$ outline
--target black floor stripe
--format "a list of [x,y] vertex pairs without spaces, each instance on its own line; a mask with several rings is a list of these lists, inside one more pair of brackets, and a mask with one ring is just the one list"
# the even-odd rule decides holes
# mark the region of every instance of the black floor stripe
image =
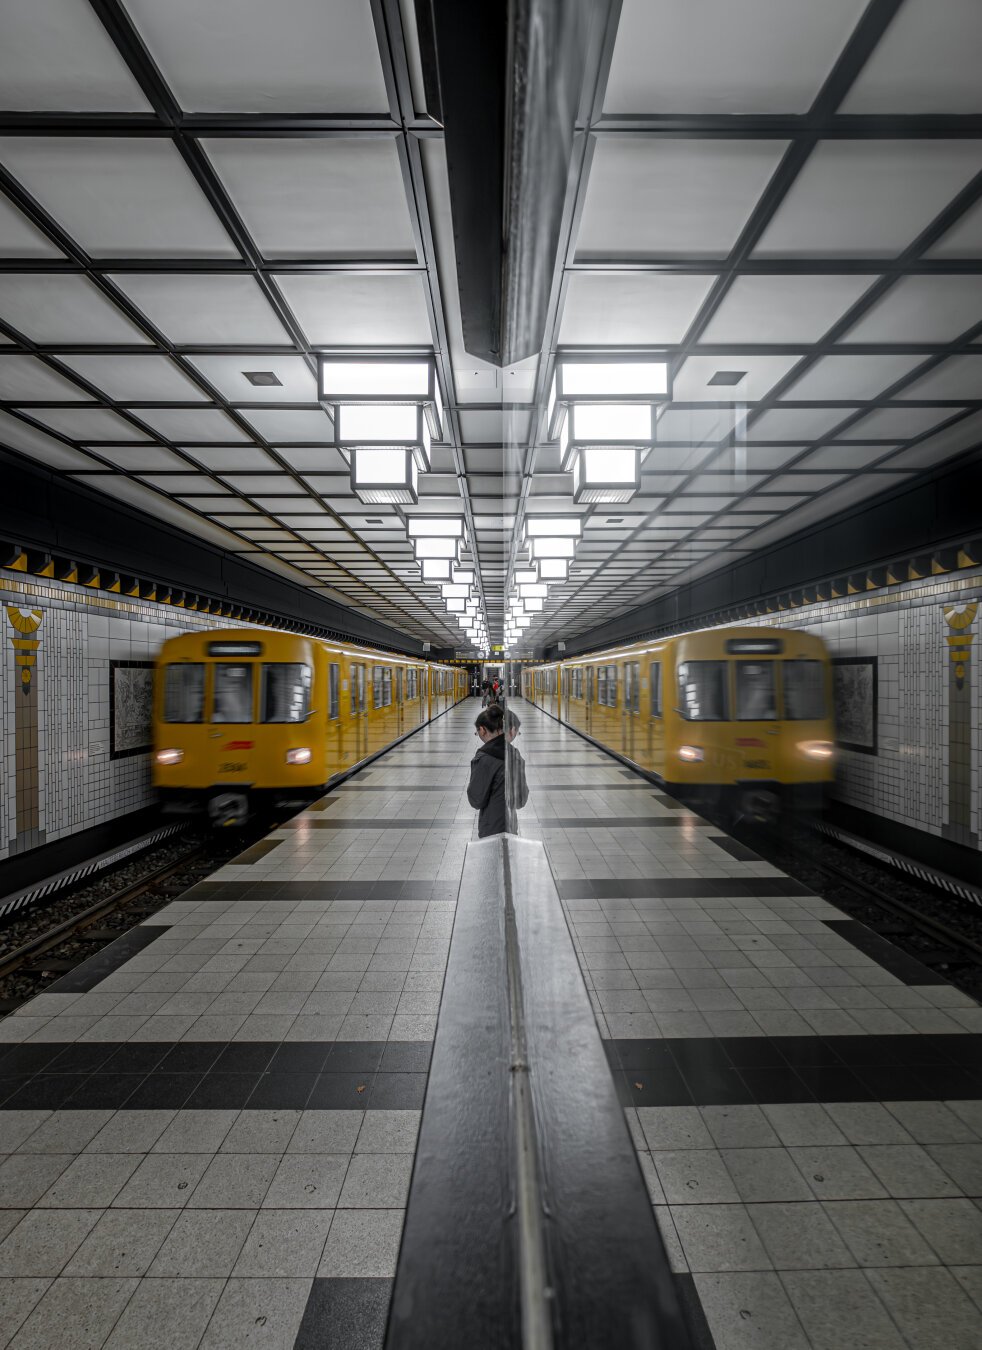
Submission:
[[825,920],[825,925],[907,985],[943,985],[948,983],[946,978],[923,964],[857,920]]
[[245,900],[256,903],[302,903],[306,901],[329,902],[450,902],[456,898],[459,884],[455,881],[421,880],[399,881],[291,881],[272,878],[254,881],[243,880],[227,881],[211,880],[200,883],[182,895],[181,900],[202,903],[216,901],[227,904]]
[[425,830],[457,827],[455,828],[470,830],[472,826],[472,819],[460,820],[453,818],[422,819],[416,818],[376,818],[354,817],[350,819],[336,818],[325,820],[315,820],[296,818],[279,827],[288,830],[318,829],[323,830],[373,830],[406,829]]
[[802,896],[815,896],[805,884],[783,877],[701,878],[591,878],[562,880],[557,883],[561,897],[567,900],[590,899],[652,899],[736,897],[741,898],[772,898]]
[[[533,776],[527,775],[529,779],[530,790],[574,792],[581,791],[622,792],[635,792],[654,795],[650,785],[642,782],[635,783],[595,782],[536,782]],[[527,769],[534,769],[538,767],[534,762],[528,762]]]
[[[572,829],[585,832],[595,829],[618,829],[677,828],[690,827],[694,822],[673,816],[663,816],[605,817],[592,813],[588,816],[578,817],[539,817],[539,824],[545,827]],[[529,790],[534,794],[534,786]]]
[[0,1064],[0,1109],[242,1109],[421,1110],[432,1048],[430,1042],[269,1042],[42,1043],[5,1046]]
[[51,993],[78,993],[90,991],[104,979],[161,936],[169,931],[169,925],[155,925],[146,924],[133,927],[103,949],[48,986],[45,991]]
[[624,1106],[695,1106],[849,1101],[982,1099],[982,1036],[952,1034],[893,1036],[810,1036],[715,1038],[617,1039],[606,1043],[607,1053]]
[[293,1350],[382,1350],[393,1280],[375,1277],[354,1278],[315,1278],[311,1290]]
[[250,865],[263,859],[278,847],[284,841],[277,839],[265,839],[254,844],[231,860],[229,865]]

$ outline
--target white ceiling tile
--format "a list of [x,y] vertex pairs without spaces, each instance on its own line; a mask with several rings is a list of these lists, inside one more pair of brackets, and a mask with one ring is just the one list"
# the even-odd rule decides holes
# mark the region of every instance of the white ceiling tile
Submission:
[[406,344],[432,345],[432,338],[421,277],[415,274],[334,272],[318,274],[276,274],[277,283],[311,343],[323,346],[396,346]]
[[[766,356],[748,355],[737,358],[693,355],[685,360],[673,383],[673,400],[680,402],[694,401],[753,402],[761,399],[801,360],[799,356]],[[734,384],[709,384],[710,380],[720,372],[742,373],[744,377]]]
[[4,0],[2,7],[3,40],[0,44],[0,88],[5,109],[31,111],[97,112],[149,112],[149,104],[92,7],[74,0]]
[[715,279],[710,276],[605,271],[600,273],[578,272],[569,274],[560,331],[560,342],[567,344],[603,345],[612,344],[673,344],[681,341]]
[[0,444],[49,466],[66,470],[97,467],[93,460],[5,411],[0,410]]
[[974,206],[963,214],[956,224],[928,251],[927,256],[933,258],[976,258],[982,255],[982,202],[977,202]]
[[99,343],[144,344],[150,342],[98,289],[87,277],[76,275],[40,274],[1,274],[0,279],[0,318],[32,340],[41,343]]
[[38,229],[5,197],[0,194],[0,257],[21,259],[40,258],[58,258],[62,256],[61,251]]
[[222,480],[230,486],[248,496],[255,498],[262,494],[277,493],[287,495],[296,493],[297,485],[294,479],[286,473],[252,474],[227,473]]
[[982,275],[916,275],[900,279],[844,337],[843,342],[887,343],[891,342],[926,343],[953,341],[970,328],[982,321]]
[[869,439],[909,440],[957,414],[958,409],[919,407],[913,405],[908,408],[884,408],[873,412],[843,432],[842,439],[861,441]]
[[982,111],[982,84],[979,79],[978,55],[982,48],[982,7],[974,0],[905,0],[846,96],[839,111],[858,114],[977,113]]
[[917,355],[833,355],[820,359],[784,393],[783,398],[792,401],[857,399],[870,400],[922,363],[924,358]]
[[180,0],[125,0],[126,7],[184,109],[200,112],[297,112],[386,114],[388,106],[370,6],[363,0],[281,0],[273,7],[259,0]]
[[334,430],[332,421],[323,410],[267,409],[242,409],[242,415],[265,440],[280,442],[313,442],[332,443],[334,438]]
[[711,493],[716,492],[741,493],[764,482],[767,474],[759,473],[731,473],[725,472],[703,472],[694,477],[684,487],[684,493]]
[[114,401],[122,403],[153,400],[170,401],[208,401],[208,396],[167,356],[147,355],[66,355],[58,358]]
[[588,180],[585,202],[576,243],[577,258],[626,259],[660,255],[708,257],[727,256],[782,156],[786,142],[687,139],[683,140],[606,135],[597,140]]
[[781,407],[767,411],[754,421],[750,432],[754,439],[779,441],[816,439],[826,434],[834,427],[858,410],[854,408],[807,408],[793,409]]
[[803,469],[856,470],[862,469],[889,454],[892,447],[885,445],[874,445],[830,444],[814,451],[794,467]]
[[150,273],[140,274],[123,273],[112,276],[113,282],[170,341],[176,344],[286,344],[290,339],[253,277],[243,275]]
[[223,499],[228,497],[221,486],[203,474],[185,473],[173,474],[150,474],[142,475],[142,480],[170,495],[181,495],[194,493],[207,495],[210,500],[213,495]]
[[[245,354],[196,356],[190,361],[217,391],[232,403],[316,402],[318,396],[316,378],[303,356],[249,356]],[[247,378],[247,374],[271,374],[280,381],[277,385],[255,385]]]
[[194,409],[162,408],[146,408],[139,410],[139,417],[162,436],[174,442],[190,441],[197,442],[233,442],[248,441],[248,436],[222,410],[209,408]]
[[248,445],[241,446],[201,447],[191,447],[186,449],[185,453],[209,470],[216,472],[228,472],[258,470],[271,470],[275,468],[275,463],[265,451]]
[[261,252],[269,258],[315,257],[326,258],[414,258],[416,253],[406,196],[394,138],[331,138],[283,140],[209,139],[203,143],[230,196]]
[[738,425],[742,425],[744,413],[725,406],[696,409],[676,408],[669,406],[659,419],[656,428],[656,442],[686,442],[700,444],[719,440],[732,433]]
[[[737,277],[700,339],[707,343],[746,344],[767,342],[786,343],[818,341],[860,297],[877,278],[872,275],[756,275]],[[737,364],[736,357],[726,357],[725,362]]]
[[10,402],[41,400],[61,401],[66,400],[91,401],[92,396],[70,380],[34,356],[26,354],[0,354],[0,399]]
[[36,408],[29,410],[29,415],[61,434],[79,441],[101,440],[114,441],[144,441],[150,438],[116,413],[108,409],[83,405],[71,408]]
[[949,140],[893,141],[879,139],[867,141],[832,140],[818,143],[760,240],[755,255],[768,257],[823,256],[894,256],[910,244],[982,167],[982,142]]
[[604,104],[606,113],[802,113],[808,110],[864,8],[863,0],[824,0],[819,4],[790,4],[785,0],[700,0],[699,4],[680,4],[673,0],[625,0],[621,12]]
[[801,454],[805,447],[801,445],[784,446],[780,445],[741,445],[726,448],[705,467],[715,470],[724,468],[736,471],[768,471],[778,469]]
[[330,447],[312,447],[276,446],[277,453],[293,468],[301,472],[349,473],[349,466],[337,449]]
[[93,257],[238,257],[236,250],[175,146],[168,139],[96,137],[27,136],[0,138],[0,161],[24,184],[34,197]]
[[161,470],[187,471],[190,467],[182,458],[165,447],[148,444],[120,445],[98,446],[93,448],[93,453],[101,459],[107,461],[117,469],[132,472],[147,472]]
[[790,472],[774,478],[768,485],[768,491],[778,492],[811,493],[825,490],[834,486],[842,480],[843,474],[800,473]]
[[890,468],[926,469],[940,463],[954,455],[970,448],[975,448],[982,444],[982,412],[977,412],[894,456],[889,462]]
[[932,400],[957,399],[972,401],[982,401],[982,352],[976,355],[972,354],[951,357],[934,368],[901,392],[899,398]]

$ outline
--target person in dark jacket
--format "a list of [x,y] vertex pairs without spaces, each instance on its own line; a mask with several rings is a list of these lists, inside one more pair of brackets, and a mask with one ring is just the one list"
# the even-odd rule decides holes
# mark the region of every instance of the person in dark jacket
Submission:
[[[515,830],[514,810],[509,808],[508,795],[513,795],[515,805],[524,806],[528,794],[522,757],[515,749],[509,753],[507,770],[516,791],[506,794],[506,743],[515,737],[519,724],[513,713],[506,727],[506,713],[499,705],[493,704],[480,713],[475,723],[476,733],[483,744],[472,760],[467,794],[470,805],[478,811],[478,833],[480,838]],[[518,773],[512,763],[517,763]]]

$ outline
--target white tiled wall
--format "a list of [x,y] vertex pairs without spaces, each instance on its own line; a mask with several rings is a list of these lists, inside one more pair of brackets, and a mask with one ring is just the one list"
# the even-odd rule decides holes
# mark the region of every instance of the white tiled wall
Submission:
[[245,626],[210,615],[199,615],[159,604],[109,596],[65,583],[48,582],[3,570],[0,583],[0,859],[9,855],[16,832],[15,714],[18,678],[10,639],[17,636],[7,619],[6,606],[42,610],[44,618],[35,636],[41,639],[34,671],[39,703],[39,786],[40,828],[47,843],[150,804],[149,755],[141,754],[112,759],[110,737],[110,661],[152,661],[164,640],[194,629]]

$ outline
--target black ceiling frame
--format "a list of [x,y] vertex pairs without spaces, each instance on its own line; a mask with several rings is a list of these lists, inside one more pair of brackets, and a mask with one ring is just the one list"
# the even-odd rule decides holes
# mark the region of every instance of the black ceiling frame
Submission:
[[[0,114],[0,128],[15,134],[54,134],[151,135],[171,139],[242,258],[211,267],[207,260],[92,259],[13,177],[0,168],[0,188],[68,257],[67,263],[49,268],[50,260],[18,260],[10,271],[57,271],[84,275],[152,341],[154,347],[133,346],[134,355],[168,355],[252,441],[258,443],[278,469],[290,476],[303,496],[310,493],[302,479],[238,413],[237,405],[226,399],[186,359],[182,347],[171,343],[107,277],[111,269],[159,272],[222,271],[254,276],[293,344],[273,349],[272,354],[300,354],[314,371],[316,363],[311,346],[271,277],[276,271],[428,271],[425,252],[414,192],[406,194],[417,242],[417,260],[373,260],[360,269],[353,260],[284,260],[284,265],[262,258],[196,138],[205,135],[353,136],[396,138],[403,161],[407,128],[428,136],[440,130],[430,117],[416,118],[409,90],[408,59],[402,46],[403,94],[410,102],[399,105],[386,24],[378,0],[372,0],[381,60],[391,105],[386,118],[184,114],[119,0],[89,0],[154,110],[153,114],[75,116],[36,114]],[[0,327],[17,344],[10,349],[31,353],[161,445],[185,461],[192,473],[207,474],[203,466],[127,410],[130,406],[110,398],[56,359],[53,352],[70,353],[66,344],[37,344],[4,323]],[[392,578],[392,584],[427,612],[436,623],[444,640],[458,636],[421,595],[410,589],[372,549],[322,500],[329,517]],[[387,595],[379,595],[387,608],[395,606],[414,632],[420,621]],[[28,417],[21,419],[75,449],[79,444]],[[433,331],[443,324],[442,309],[437,323],[430,286],[425,288]],[[147,486],[136,474],[100,459],[107,469]],[[226,529],[195,508],[178,503],[214,528]],[[285,525],[276,523],[306,549],[312,544]],[[342,568],[354,589],[367,586],[359,577]],[[16,416],[24,402],[0,404]],[[125,349],[107,343],[105,354],[122,355]],[[458,467],[458,488],[466,500],[466,482]],[[267,515],[251,498],[239,492],[240,499]],[[220,480],[212,479],[220,491],[236,491]],[[216,354],[232,354],[228,346],[214,347]],[[101,350],[90,344],[82,348],[87,355]],[[143,406],[183,406],[166,402]],[[241,535],[251,549],[255,542]],[[189,405],[199,410],[209,405]]]
[[[902,0],[871,0],[809,111],[801,117],[767,118],[609,118],[600,107],[608,74],[613,35],[589,128],[561,273],[560,294],[552,326],[551,359],[541,364],[539,399],[543,398],[557,350],[555,338],[570,273],[601,270],[682,271],[716,278],[680,345],[666,348],[675,371],[689,354],[704,354],[698,340],[739,274],[840,274],[838,259],[803,259],[796,270],[793,260],[768,259],[758,265],[749,256],[829,122],[838,121],[837,134],[863,140],[865,129],[885,137],[891,119],[843,117],[834,113],[898,10]],[[755,136],[790,142],[726,260],[599,260],[570,256],[582,213],[593,150],[604,133],[707,137],[726,124],[732,137],[738,136],[733,124],[742,120],[748,131],[755,124]],[[766,398],[753,404],[752,418],[758,417],[815,362],[830,353],[849,354],[833,344],[838,333],[847,331],[898,279],[909,274],[911,263],[982,197],[981,173],[946,206],[931,225],[885,269],[877,259],[851,259],[851,270],[877,279],[819,343],[797,345],[786,354],[802,357]],[[968,350],[975,327],[949,344],[940,344],[929,354],[918,344],[913,353],[927,359],[821,438],[809,441],[800,454],[696,528],[707,529],[804,458],[842,428],[872,413],[893,394],[950,356]],[[734,441],[732,436],[692,450],[697,461],[686,472],[685,482],[648,515],[678,501],[688,483]],[[902,119],[918,136],[940,136],[963,122],[959,114],[948,118]],[[897,446],[898,451],[939,432],[974,411],[962,400],[953,406],[967,411]],[[522,495],[523,508],[530,496],[537,427],[533,425]],[[925,266],[922,272],[982,272],[982,259],[977,266]],[[643,537],[648,517],[608,558],[609,563],[624,555],[624,545]],[[686,544],[681,540],[663,554],[666,560],[685,552]],[[721,355],[734,352],[736,344],[714,344]],[[869,344],[877,355],[894,349],[887,344]],[[982,134],[982,117],[973,120],[979,124],[975,134]],[[891,457],[887,452],[868,469]],[[552,636],[554,624],[541,631]],[[637,578],[650,569],[640,568]]]

